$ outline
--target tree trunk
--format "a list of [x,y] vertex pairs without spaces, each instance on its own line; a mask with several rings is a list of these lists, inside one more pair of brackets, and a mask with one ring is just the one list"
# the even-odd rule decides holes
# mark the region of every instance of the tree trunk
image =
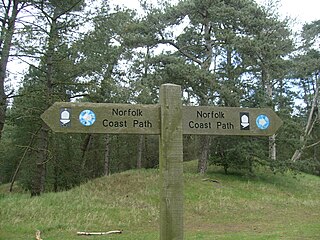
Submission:
[[[47,125],[43,122],[39,135],[38,148],[37,155],[36,168],[34,177],[32,181],[31,196],[39,196],[43,192],[45,187],[46,169],[46,162],[48,161],[49,143],[49,129]],[[54,73],[53,64],[53,59],[55,52],[57,33],[57,16],[59,16],[59,9],[55,8],[53,15],[48,38],[47,49],[45,57],[46,61],[46,87],[45,91],[46,97],[46,108],[50,107],[53,102],[53,77]]]
[[[300,137],[300,141],[301,147],[295,151],[291,159],[292,162],[295,162],[300,159],[302,153],[306,147],[307,141],[313,129],[315,122],[318,120],[316,115],[315,112],[317,108],[317,101],[319,97],[319,93],[320,87],[317,87],[315,93],[313,97],[313,99],[310,112],[308,118],[308,120],[303,133]],[[316,116],[315,120],[314,117],[314,116]]]
[[[159,43],[165,44],[169,44],[177,49],[181,55],[187,58],[188,60],[193,62],[197,65],[199,64],[202,70],[207,74],[211,74],[212,66],[214,62],[213,60],[217,58],[214,52],[214,46],[213,44],[214,40],[212,35],[213,31],[213,27],[211,23],[210,15],[206,10],[202,15],[202,26],[204,45],[204,49],[203,54],[200,58],[197,54],[193,54],[186,50],[185,46],[179,46],[179,44],[176,44],[175,41],[163,39],[159,40]],[[200,137],[202,143],[204,143],[200,145],[201,156],[198,162],[198,169],[200,173],[205,173],[207,167],[210,139],[209,135]],[[209,101],[210,97],[208,95],[215,91],[217,89],[213,89],[215,79],[213,77],[208,83],[208,79],[204,79],[201,85],[205,86],[197,94],[200,99],[200,105],[210,105]],[[207,91],[210,89],[212,91]]]
[[58,166],[59,162],[57,158],[55,156],[54,159],[54,168],[53,166],[54,175],[53,190],[54,192],[58,192],[59,184],[59,168]]
[[45,189],[46,168],[46,164],[48,160],[48,148],[49,130],[47,126],[43,123],[43,125],[39,133],[38,138],[38,146],[37,150],[36,163],[34,175],[32,182],[31,192],[31,196],[39,196]]
[[142,156],[144,141],[145,136],[144,135],[140,135],[139,138],[138,146],[137,161],[137,169],[141,169],[142,167]]
[[106,134],[105,137],[105,146],[104,163],[104,176],[108,176],[110,173],[110,134]]
[[211,140],[210,136],[204,135],[206,136],[200,136],[200,144],[201,148],[200,149],[201,153],[200,154],[200,158],[198,162],[198,172],[202,174],[204,174],[207,170],[208,161],[210,145]]
[[[1,53],[0,60],[0,141],[1,139],[3,130],[5,122],[7,106],[7,97],[5,91],[5,81],[8,61],[10,53],[10,49],[12,44],[12,40],[14,32],[15,24],[19,10],[18,9],[19,1],[18,0],[14,1],[10,1],[5,12],[5,17],[4,15],[2,30],[0,38],[0,55]],[[12,9],[10,14],[11,3],[13,3]],[[7,27],[5,26],[7,22]]]
[[92,137],[93,139],[92,134],[86,134],[84,141],[81,147],[82,154],[82,158],[83,162],[82,161],[82,165],[83,169],[85,165],[85,156],[87,151],[88,151],[90,144],[91,146]]
[[[211,66],[213,58],[213,53],[212,38],[211,34],[212,32],[212,28],[208,16],[204,16],[204,37],[206,49],[205,53],[206,57],[206,60],[202,62],[201,67],[201,68],[209,73],[210,71]],[[200,157],[198,163],[198,172],[202,174],[204,174],[207,170],[208,160],[210,147],[211,137],[209,136],[200,136],[200,150],[201,152]],[[208,105],[208,98],[206,98],[207,93],[206,92],[200,101],[201,106],[202,105]],[[214,79],[211,83],[213,87],[213,83]]]
[[[272,83],[270,77],[269,71],[264,67],[262,67],[262,84],[264,88],[265,86],[266,96],[266,102],[268,107],[272,107],[272,100],[273,90]],[[274,161],[276,161],[276,136],[275,134],[269,137],[269,158]]]
[[273,135],[269,137],[269,157],[270,159],[275,161],[276,159],[276,136],[274,133]]

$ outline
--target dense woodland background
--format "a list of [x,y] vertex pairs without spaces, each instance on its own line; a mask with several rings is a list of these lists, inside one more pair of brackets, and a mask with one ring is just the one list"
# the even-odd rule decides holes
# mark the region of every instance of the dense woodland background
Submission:
[[[265,6],[260,6],[252,0],[181,0],[174,4],[163,0],[157,5],[152,5],[145,1],[140,1],[144,13],[109,5],[108,1],[72,0],[1,0],[0,5],[0,133],[0,183],[18,182],[34,196],[46,191],[62,191],[94,178],[133,168],[155,168],[158,164],[158,136],[65,134],[52,133],[40,119],[40,115],[56,101],[71,101],[157,104],[158,100],[159,86],[164,83],[174,83],[182,86],[184,105],[204,105],[238,107],[272,107],[283,120],[284,124],[276,135],[269,138],[261,137],[244,137],[184,136],[184,161],[198,159],[198,171],[205,174],[208,164],[219,165],[227,173],[232,170],[243,171],[253,175],[256,167],[270,167],[275,173],[290,170],[296,172],[303,171],[320,176],[320,118],[318,112],[320,101],[319,94],[320,78],[320,20],[305,24],[299,33],[292,31],[292,20],[281,18],[277,12],[277,1],[271,1]],[[17,89],[14,84],[14,74],[6,70],[9,61],[28,63],[28,69],[23,72],[23,80]]]

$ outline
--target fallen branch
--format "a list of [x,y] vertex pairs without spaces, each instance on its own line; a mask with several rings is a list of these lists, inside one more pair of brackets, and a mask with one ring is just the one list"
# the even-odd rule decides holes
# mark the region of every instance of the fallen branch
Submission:
[[121,234],[122,232],[122,230],[113,230],[115,231],[101,232],[77,232],[77,235],[84,235],[88,236],[97,235],[102,235],[117,234]]
[[36,232],[36,238],[34,239],[38,240],[42,240],[41,237],[41,233],[38,229]]
[[214,179],[206,178],[207,179],[202,179],[202,181],[207,181],[216,183],[220,184],[220,182],[219,181]]

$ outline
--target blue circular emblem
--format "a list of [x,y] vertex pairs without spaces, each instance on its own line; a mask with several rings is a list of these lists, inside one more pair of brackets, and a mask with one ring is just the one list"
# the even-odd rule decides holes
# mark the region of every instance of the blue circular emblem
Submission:
[[262,114],[258,116],[256,120],[256,124],[259,129],[264,130],[268,128],[270,124],[270,122],[269,118],[265,115]]
[[93,125],[96,119],[96,117],[95,113],[91,110],[84,110],[80,113],[79,118],[79,120],[81,124],[85,126],[89,126]]

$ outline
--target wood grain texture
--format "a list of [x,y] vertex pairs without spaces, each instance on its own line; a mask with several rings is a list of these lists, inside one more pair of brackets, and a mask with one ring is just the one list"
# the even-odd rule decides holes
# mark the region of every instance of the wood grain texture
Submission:
[[160,240],[183,240],[183,203],[184,199],[183,194],[183,152],[182,129],[182,113],[181,90],[180,86],[169,84],[165,84],[161,86],[160,93],[161,117],[160,153],[160,179],[161,183],[160,210]]
[[[151,134],[156,135],[160,134],[160,105],[128,104],[98,103],[80,103],[60,102],[56,102],[41,115],[42,120],[55,132],[74,133],[101,133],[124,134]],[[96,116],[95,122],[90,126],[84,126],[79,120],[79,116],[83,110],[91,110]],[[70,115],[70,122],[64,126],[61,122],[61,114],[64,109],[68,111]]]

